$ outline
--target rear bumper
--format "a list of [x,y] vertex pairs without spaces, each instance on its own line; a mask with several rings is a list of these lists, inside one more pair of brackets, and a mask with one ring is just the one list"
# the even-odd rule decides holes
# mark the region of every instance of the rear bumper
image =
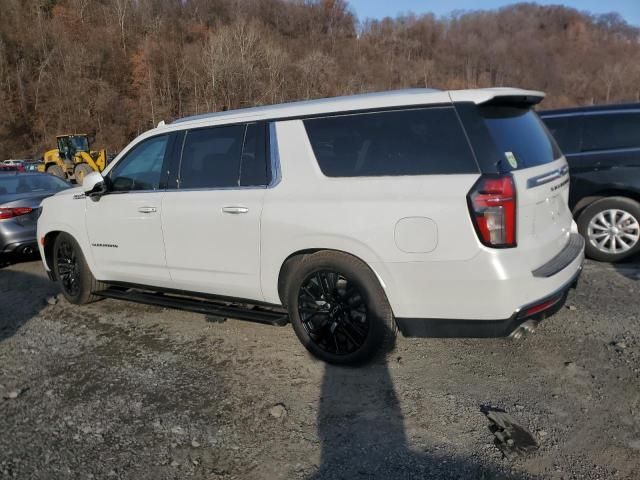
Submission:
[[480,254],[465,262],[418,262],[388,265],[393,280],[387,284],[388,296],[400,331],[407,336],[462,337],[491,337],[508,335],[521,324],[530,319],[535,320],[550,316],[564,304],[568,290],[575,285],[581,272],[584,259],[584,240],[578,234],[570,233],[561,251],[543,265],[530,266],[528,259],[515,249],[510,251],[483,249]]
[[526,321],[532,320],[538,322],[558,312],[565,303],[569,290],[576,287],[580,275],[582,271],[582,265],[570,280],[559,289],[544,297],[519,308],[508,319],[496,320],[435,319],[423,318],[396,318],[396,322],[401,333],[408,337],[429,337],[442,338],[446,337],[473,338],[502,337],[510,334]]
[[17,221],[14,217],[0,222],[0,253],[19,253],[26,248],[37,250],[36,229],[35,224],[25,224],[21,221]]
[[0,249],[0,253],[8,254],[15,253],[34,253],[38,251],[38,247],[37,243],[35,239],[27,240],[16,242],[5,245]]

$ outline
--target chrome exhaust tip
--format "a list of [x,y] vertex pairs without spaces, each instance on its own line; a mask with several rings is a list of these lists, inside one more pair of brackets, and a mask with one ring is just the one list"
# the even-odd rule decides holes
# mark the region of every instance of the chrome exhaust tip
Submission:
[[518,340],[522,338],[528,334],[534,333],[539,322],[531,319],[524,322],[515,329],[510,333],[509,338],[516,340]]
[[21,253],[27,256],[30,256],[34,254],[34,250],[33,247],[29,246],[25,246],[21,251]]

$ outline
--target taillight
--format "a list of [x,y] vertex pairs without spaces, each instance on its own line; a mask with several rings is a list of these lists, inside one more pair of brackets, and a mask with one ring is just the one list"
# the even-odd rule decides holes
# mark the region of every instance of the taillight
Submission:
[[479,238],[484,245],[491,247],[504,248],[516,246],[516,189],[511,174],[502,176],[482,176],[472,188],[468,195],[468,200],[471,216]]
[[18,207],[12,208],[0,207],[0,220],[7,219],[24,215],[31,213],[34,209],[27,207]]

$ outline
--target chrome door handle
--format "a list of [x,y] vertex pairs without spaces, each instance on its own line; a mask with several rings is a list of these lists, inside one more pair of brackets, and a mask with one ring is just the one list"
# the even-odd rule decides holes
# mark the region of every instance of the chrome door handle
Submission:
[[157,211],[157,208],[155,207],[139,207],[138,210],[138,212],[143,213],[153,213]]
[[224,213],[235,214],[242,214],[250,212],[248,211],[250,210],[246,207],[238,206],[226,206],[228,207],[223,207],[222,210]]

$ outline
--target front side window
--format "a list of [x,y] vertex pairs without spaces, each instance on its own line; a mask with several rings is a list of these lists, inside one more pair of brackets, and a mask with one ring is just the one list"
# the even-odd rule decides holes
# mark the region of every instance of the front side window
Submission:
[[474,173],[479,170],[453,107],[431,107],[418,109],[345,115],[305,120],[304,124],[313,150],[321,170],[327,177],[386,176]]
[[162,173],[162,167],[164,160],[168,139],[168,135],[162,135],[145,140],[133,148],[109,173],[108,177],[110,182],[111,191],[142,191],[155,190],[159,189]]
[[583,136],[582,151],[592,151],[631,148],[640,148],[640,113],[631,113],[601,114],[585,115],[583,119]]

